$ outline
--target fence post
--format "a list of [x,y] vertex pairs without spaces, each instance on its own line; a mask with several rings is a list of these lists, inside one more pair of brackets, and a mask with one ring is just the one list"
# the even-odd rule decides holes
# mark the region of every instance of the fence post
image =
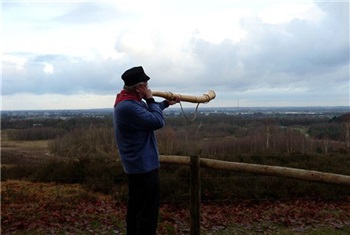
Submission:
[[190,156],[190,178],[191,196],[190,198],[191,202],[190,211],[191,219],[191,223],[190,234],[193,235],[200,235],[200,206],[201,200],[200,179],[200,157],[198,156]]

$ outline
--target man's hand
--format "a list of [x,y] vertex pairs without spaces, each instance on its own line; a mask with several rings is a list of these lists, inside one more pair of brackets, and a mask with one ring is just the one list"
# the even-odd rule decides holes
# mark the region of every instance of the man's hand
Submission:
[[168,100],[166,101],[170,104],[168,105],[173,105],[180,102],[180,98],[177,96],[175,96],[174,99],[170,100]]
[[153,97],[153,95],[151,90],[147,88],[145,91],[144,95],[144,99],[154,98]]

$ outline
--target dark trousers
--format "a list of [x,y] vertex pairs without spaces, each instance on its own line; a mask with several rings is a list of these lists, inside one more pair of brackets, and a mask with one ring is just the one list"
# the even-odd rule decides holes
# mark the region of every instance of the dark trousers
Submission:
[[158,169],[153,171],[141,174],[128,174],[128,183],[129,191],[128,195],[127,214],[126,223],[127,221],[127,235],[154,235],[156,234],[158,219],[159,207],[160,195],[160,191],[159,186],[160,186]]

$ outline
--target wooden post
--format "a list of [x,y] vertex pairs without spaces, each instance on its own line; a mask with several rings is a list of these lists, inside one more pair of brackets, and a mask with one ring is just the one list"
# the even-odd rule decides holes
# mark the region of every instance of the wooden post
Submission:
[[190,159],[190,178],[191,196],[190,198],[191,202],[190,211],[191,219],[191,223],[190,234],[193,235],[200,235],[200,206],[201,200],[200,179],[200,157],[198,156],[191,156]]

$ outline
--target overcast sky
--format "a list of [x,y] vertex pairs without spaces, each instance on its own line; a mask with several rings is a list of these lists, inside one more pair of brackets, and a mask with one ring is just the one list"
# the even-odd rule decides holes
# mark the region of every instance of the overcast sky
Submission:
[[[210,90],[216,91],[216,99],[205,105],[209,107],[264,106],[349,106],[349,1],[310,1],[306,0],[280,1],[193,0],[101,1],[28,1],[2,0],[2,110],[108,108],[113,106],[115,96],[122,88],[121,74],[130,67],[141,65],[151,78],[149,84],[151,89],[191,95],[200,95]],[[192,103],[185,107],[193,107]],[[156,97],[160,102],[163,98]]]

